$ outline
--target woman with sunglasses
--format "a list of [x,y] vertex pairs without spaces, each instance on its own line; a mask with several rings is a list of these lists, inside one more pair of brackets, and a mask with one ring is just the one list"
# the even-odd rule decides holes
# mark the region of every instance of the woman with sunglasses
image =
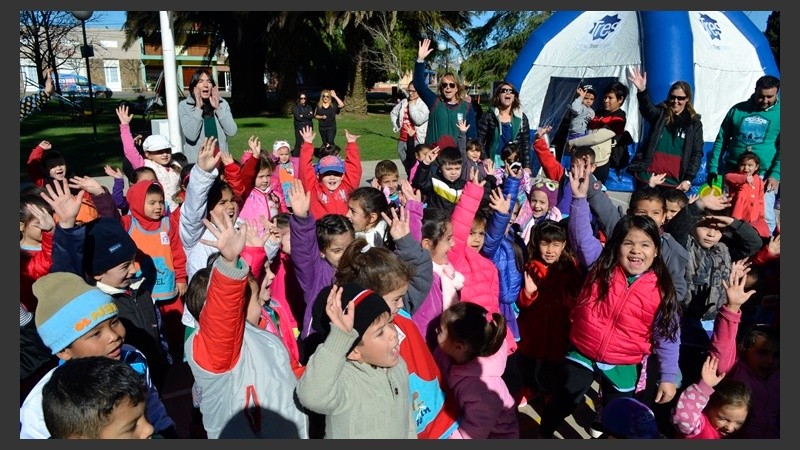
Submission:
[[[335,146],[334,141],[337,129],[336,126],[336,116],[345,105],[343,101],[337,96],[334,90],[323,90],[321,94],[320,101],[317,106],[314,113],[314,118],[318,120],[318,129],[322,142],[323,148],[327,143],[331,146]],[[332,100],[336,101],[335,105]]]
[[425,59],[433,50],[430,39],[425,38],[419,43],[418,54],[414,69],[414,73],[412,83],[418,94],[430,111],[429,116],[427,134],[425,138],[425,143],[432,144],[437,143],[441,136],[448,135],[457,143],[459,134],[458,121],[465,120],[469,126],[467,133],[467,139],[473,139],[477,138],[475,122],[475,113],[470,101],[464,101],[466,91],[452,72],[448,72],[442,75],[438,90],[438,95],[429,88],[426,82],[427,78],[425,64]]
[[640,113],[649,124],[649,133],[639,146],[628,168],[628,172],[632,174],[639,186],[647,185],[652,176],[665,174],[664,179],[658,188],[676,188],[685,192],[689,190],[700,166],[703,154],[703,130],[700,116],[694,109],[692,103],[692,89],[686,81],[676,81],[669,88],[668,98],[657,105],[653,104],[649,93],[646,89],[646,73],[633,68],[628,78],[636,87]]
[[293,157],[299,157],[300,147],[304,141],[300,132],[305,126],[313,127],[312,120],[314,117],[314,108],[308,100],[308,97],[305,91],[300,91],[297,102],[292,108],[294,129],[295,131],[295,144],[291,151]]
[[484,157],[492,160],[497,167],[502,167],[503,163],[501,156],[503,149],[511,142],[516,142],[521,150],[519,161],[524,169],[529,175],[531,171],[530,158],[531,149],[530,142],[530,131],[528,118],[522,111],[517,91],[511,83],[504,81],[495,89],[492,99],[492,109],[481,117],[477,131],[478,141],[486,151]]

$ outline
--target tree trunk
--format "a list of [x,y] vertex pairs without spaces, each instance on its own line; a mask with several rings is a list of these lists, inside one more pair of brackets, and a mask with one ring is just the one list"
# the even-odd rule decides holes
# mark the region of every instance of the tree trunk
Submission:
[[348,87],[348,92],[344,100],[345,103],[344,112],[365,115],[367,114],[366,88],[363,73],[364,48],[362,47],[357,53],[353,69],[354,73],[351,79],[351,83]]

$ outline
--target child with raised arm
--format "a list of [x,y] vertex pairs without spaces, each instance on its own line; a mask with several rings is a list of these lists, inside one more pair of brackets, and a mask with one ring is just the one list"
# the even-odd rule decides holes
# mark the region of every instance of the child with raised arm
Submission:
[[506,341],[507,326],[502,315],[498,313],[491,313],[481,306],[470,302],[460,302],[450,306],[442,313],[437,331],[438,347],[434,354],[438,364],[460,407],[459,430],[462,437],[469,439],[519,439],[519,432],[516,403],[502,377],[505,369],[508,352]]
[[595,378],[599,378],[604,404],[616,397],[633,396],[638,376],[638,364],[655,349],[660,357],[660,382],[654,399],[658,403],[668,403],[675,396],[678,372],[679,305],[669,273],[660,255],[661,241],[657,225],[649,216],[624,216],[618,223],[605,246],[592,236],[589,220],[589,208],[586,197],[590,180],[585,160],[571,169],[570,181],[573,192],[572,208],[568,225],[569,236],[580,261],[589,266],[589,272],[571,314],[570,345],[567,352],[564,374],[543,412],[540,430],[543,437],[551,437],[565,418],[577,408]]
[[736,362],[736,337],[741,317],[741,307],[756,291],[745,291],[746,274],[750,270],[746,263],[740,262],[731,272],[727,281],[721,282],[727,293],[727,302],[719,311],[716,319],[709,354],[702,367],[700,380],[686,388],[681,394],[672,418],[680,437],[691,439],[717,439],[731,437],[744,425],[751,407],[751,391],[747,384],[728,376],[730,370]]
[[322,290],[315,302],[323,302],[325,314],[312,324],[324,340],[311,357],[296,389],[298,399],[307,408],[325,416],[325,439],[375,438],[390,439],[417,439],[417,428],[411,410],[407,365],[400,355],[400,343],[397,329],[391,321],[391,311],[385,300],[372,290],[351,283],[340,287],[335,284]]
[[103,356],[89,356],[81,358],[67,360],[55,370],[42,391],[42,406],[45,423],[53,439],[151,439],[155,429],[145,416],[145,410],[148,388],[144,378],[129,365],[121,361]]
[[[167,414],[158,392],[151,382],[148,361],[138,349],[125,343],[126,330],[118,315],[118,310],[111,296],[88,284],[77,274],[65,272],[53,272],[38,279],[33,286],[34,294],[38,299],[35,321],[37,330],[44,344],[62,361],[93,356],[99,356],[122,361],[134,369],[146,382],[148,391],[145,408],[145,416],[159,434],[165,437],[177,437],[174,422]],[[20,408],[20,439],[48,439],[51,435],[44,418],[43,405],[43,390],[57,368],[53,368],[33,387]],[[69,200],[69,208],[76,212],[80,201]]]
[[291,208],[288,192],[285,192],[289,189],[291,181],[299,177],[300,169],[300,161],[299,157],[292,156],[292,149],[287,141],[278,140],[273,143],[272,157],[276,167],[273,173],[273,178],[277,179],[279,185],[284,196],[283,202],[287,208]]
[[[186,296],[187,308],[197,322],[197,330],[185,342],[185,351],[198,389],[201,393],[200,406],[204,427],[210,439],[242,438],[308,438],[307,417],[293,398],[297,379],[290,366],[289,355],[284,344],[278,336],[257,326],[262,312],[262,304],[255,279],[249,276],[250,268],[240,255],[248,239],[248,225],[242,222],[237,229],[232,216],[212,214],[210,219],[203,218],[203,224],[215,240],[201,238],[202,243],[219,251],[220,255],[209,269],[204,269],[193,278]],[[198,157],[198,165],[203,160],[203,149]]]
[[338,156],[328,155],[320,158],[316,166],[312,163],[314,133],[311,127],[306,127],[300,131],[304,141],[300,151],[300,173],[298,178],[302,181],[305,190],[311,192],[311,203],[310,210],[315,218],[321,218],[326,214],[330,213],[346,215],[348,211],[348,206],[347,202],[350,194],[360,183],[362,172],[361,162],[357,140],[360,136],[352,134],[346,129],[345,134],[347,141],[345,161],[341,160]]
[[568,131],[567,140],[575,139],[586,135],[588,122],[595,117],[595,113],[593,106],[596,96],[596,92],[591,84],[580,86],[576,89],[576,97],[570,105],[570,111],[572,114]]
[[[288,211],[283,199],[284,195],[278,180],[274,175],[276,167],[272,157],[262,152],[259,138],[251,136],[248,142],[250,151],[243,155],[243,165],[247,165],[250,158],[254,159],[255,169],[255,176],[250,179],[244,179],[245,188],[243,205],[239,217],[257,225],[259,234],[267,232],[261,221],[271,221],[277,214]],[[246,159],[244,155],[249,155]]]
[[178,205],[174,200],[174,195],[180,190],[180,175],[181,167],[172,161],[172,145],[165,136],[156,134],[147,137],[143,142],[144,158],[136,149],[130,129],[130,123],[133,117],[128,111],[128,106],[122,105],[115,109],[120,122],[120,137],[122,141],[125,158],[130,162],[133,169],[145,166],[152,168],[156,173],[156,177],[163,187],[165,200],[170,212],[174,211]]

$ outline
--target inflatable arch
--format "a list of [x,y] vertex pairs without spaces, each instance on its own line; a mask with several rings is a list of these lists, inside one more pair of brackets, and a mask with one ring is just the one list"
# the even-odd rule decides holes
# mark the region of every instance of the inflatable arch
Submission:
[[[599,93],[610,83],[617,80],[627,85],[631,91],[623,106],[628,118],[626,129],[634,139],[628,153],[633,155],[640,141],[647,133],[647,124],[639,115],[635,88],[627,78],[629,68],[638,67],[647,73],[647,87],[655,104],[667,98],[669,86],[677,80],[687,81],[693,89],[694,108],[702,117],[705,156],[694,184],[694,191],[705,181],[706,161],[724,116],[732,105],[748,98],[752,94],[757,79],[766,74],[780,76],[767,39],[742,11],[561,11],[555,13],[532,33],[505,78],[517,87],[523,108],[530,121],[531,129],[551,125],[550,143],[563,143],[565,131],[562,125],[578,84],[592,84]],[[631,191],[634,183],[625,170],[615,174],[612,170],[606,185],[609,190]],[[599,97],[595,102],[595,108],[602,107]]]

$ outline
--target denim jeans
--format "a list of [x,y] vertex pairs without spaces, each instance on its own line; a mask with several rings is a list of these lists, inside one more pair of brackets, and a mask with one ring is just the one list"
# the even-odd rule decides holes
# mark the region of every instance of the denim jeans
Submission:
[[775,211],[774,209],[776,197],[776,190],[771,190],[773,191],[765,192],[764,197],[765,219],[767,223],[770,233],[773,233],[777,225]]

